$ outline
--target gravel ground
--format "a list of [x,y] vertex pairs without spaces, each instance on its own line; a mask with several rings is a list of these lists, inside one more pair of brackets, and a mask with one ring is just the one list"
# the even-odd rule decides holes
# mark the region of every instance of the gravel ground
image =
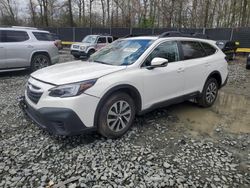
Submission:
[[[220,187],[250,187],[250,132],[238,133],[229,132],[220,127],[213,128],[213,136],[198,132],[194,135],[187,124],[193,121],[185,122],[168,108],[157,110],[137,118],[133,127],[126,135],[119,139],[113,140],[106,139],[94,133],[93,134],[70,137],[56,137],[41,130],[30,121],[25,119],[17,104],[16,97],[22,95],[28,77],[27,72],[4,74],[0,76],[0,132],[0,187],[61,187],[65,185],[70,188],[77,187],[93,187],[97,188],[108,187],[185,187],[209,187],[213,188]],[[241,62],[245,59],[239,58],[238,60],[229,64],[230,75],[229,82],[223,92],[234,93],[238,95],[242,93],[248,97],[249,93],[248,80],[250,75]],[[62,54],[62,61],[71,60],[70,56]],[[224,115],[219,121],[223,122]]]

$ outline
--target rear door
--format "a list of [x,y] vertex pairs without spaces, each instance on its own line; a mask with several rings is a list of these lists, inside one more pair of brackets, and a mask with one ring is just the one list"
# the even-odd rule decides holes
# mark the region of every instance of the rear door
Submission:
[[4,45],[6,50],[6,63],[7,67],[5,68],[14,68],[25,67],[29,66],[29,60],[33,47],[28,41],[29,40],[29,36],[27,32],[25,31],[6,30],[5,37]]
[[180,45],[182,50],[182,58],[184,65],[183,74],[184,72],[184,83],[185,81],[184,88],[184,94],[190,94],[201,91],[200,90],[204,84],[204,77],[205,77],[210,65],[209,59],[206,58],[206,53],[204,49],[201,45],[199,41],[180,41]]
[[4,39],[3,31],[1,29],[0,31],[0,69],[2,69],[6,68],[5,56],[6,56],[4,45],[4,43],[2,42]]

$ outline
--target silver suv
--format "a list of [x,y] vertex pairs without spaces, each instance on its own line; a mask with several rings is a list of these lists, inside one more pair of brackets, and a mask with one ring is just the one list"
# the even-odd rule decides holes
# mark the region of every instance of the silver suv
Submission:
[[12,27],[6,28],[0,28],[0,72],[14,71],[21,70],[29,68],[33,71],[37,70],[44,67],[57,63],[59,60],[59,56],[58,49],[51,35],[48,31],[39,30],[35,28],[16,27]]
[[87,35],[82,41],[81,43],[72,44],[71,47],[71,53],[75,58],[79,58],[81,56],[89,57],[90,56],[98,50],[113,42],[113,38],[112,36],[96,35]]

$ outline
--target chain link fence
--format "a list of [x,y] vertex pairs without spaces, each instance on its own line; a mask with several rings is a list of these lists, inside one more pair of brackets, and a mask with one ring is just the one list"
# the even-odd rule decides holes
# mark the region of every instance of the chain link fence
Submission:
[[158,35],[164,32],[169,31],[179,31],[185,33],[203,33],[209,36],[210,39],[215,40],[231,40],[236,41],[240,43],[240,48],[250,48],[250,28],[220,28],[210,29],[202,28],[204,29],[182,28],[181,29],[175,28],[156,28],[152,29],[136,28],[80,28],[76,27],[66,28],[53,28],[44,28],[43,29],[59,35],[62,41],[76,42],[80,42],[86,35],[93,34],[106,34],[111,35],[115,37],[121,37],[129,35]]

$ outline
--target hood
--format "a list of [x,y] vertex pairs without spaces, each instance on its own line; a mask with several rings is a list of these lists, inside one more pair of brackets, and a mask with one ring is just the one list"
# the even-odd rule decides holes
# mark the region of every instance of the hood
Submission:
[[90,43],[76,43],[72,45],[77,45],[83,47],[81,46],[85,47],[88,47],[94,45]]
[[121,70],[126,69],[126,66],[115,66],[102,64],[98,63],[81,61],[74,61],[72,62],[64,63],[51,66],[41,69],[31,74],[32,77],[41,81],[57,85],[61,85],[66,84],[83,81],[98,78],[111,73]]

